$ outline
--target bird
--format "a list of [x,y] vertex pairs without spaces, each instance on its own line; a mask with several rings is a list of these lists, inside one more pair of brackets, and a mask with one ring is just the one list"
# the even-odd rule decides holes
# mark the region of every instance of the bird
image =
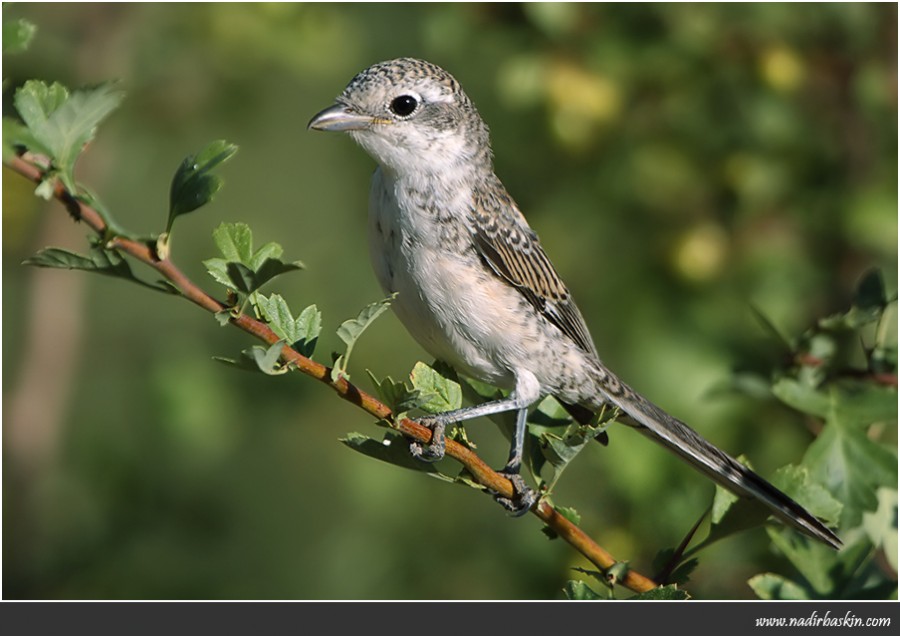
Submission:
[[517,419],[508,460],[501,472],[514,484],[514,499],[495,498],[517,515],[526,513],[538,499],[520,477],[528,409],[546,396],[553,395],[581,421],[609,405],[626,416],[622,420],[734,493],[761,501],[781,521],[834,548],[842,547],[837,535],[793,499],[627,385],[602,362],[582,314],[532,228],[495,173],[489,129],[460,83],[448,72],[429,61],[406,57],[374,64],[355,75],[334,103],[312,117],[307,129],[346,133],[378,163],[370,184],[368,207],[368,242],[372,267],[384,292],[397,295],[390,306],[404,326],[428,353],[468,376],[508,391],[502,398],[417,419],[433,431],[429,445],[411,443],[412,454],[429,462],[443,457],[445,426],[483,416],[514,411]]

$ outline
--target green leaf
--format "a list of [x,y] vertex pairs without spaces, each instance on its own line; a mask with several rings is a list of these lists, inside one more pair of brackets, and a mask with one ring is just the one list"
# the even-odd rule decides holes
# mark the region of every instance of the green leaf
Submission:
[[583,581],[568,580],[563,589],[565,595],[569,600],[584,601],[604,600],[606,598],[595,591]]
[[409,442],[401,435],[391,432],[386,433],[382,442],[358,433],[352,432],[340,440],[343,444],[356,451],[373,458],[404,468],[423,473],[447,482],[456,482],[456,479],[437,470],[436,464],[417,460],[409,453]]
[[309,358],[312,354],[321,330],[321,314],[315,305],[307,306],[295,320],[292,316],[291,312],[285,300],[279,294],[273,294],[267,298],[262,295],[256,295],[256,305],[260,310],[262,316],[268,323],[275,333],[291,344],[290,346]]
[[[289,262],[284,262],[278,259],[266,258],[253,272],[253,290],[259,289],[268,282],[276,277],[289,272],[301,270],[305,267],[303,263],[299,261]],[[257,260],[254,255],[253,261]]]
[[886,558],[892,569],[896,572],[898,564],[898,493],[896,489],[888,488],[882,488],[877,491],[878,507],[874,513],[865,512],[863,516],[863,527],[875,547],[883,549]]
[[17,19],[2,23],[2,30],[3,54],[12,54],[19,53],[27,49],[36,31],[35,25],[23,19]]
[[842,550],[836,551],[806,536],[780,526],[767,528],[767,532],[774,546],[782,552],[799,572],[808,585],[810,597],[827,598],[841,598],[846,591],[859,586],[859,582],[853,579],[860,574],[864,580],[869,574],[860,571],[860,566],[869,559],[872,551],[872,544],[865,538],[847,543]]
[[289,370],[288,366],[280,364],[280,359],[284,344],[284,341],[279,341],[266,348],[259,346],[254,346],[249,350],[249,354],[256,363],[260,371],[268,375],[279,375],[285,373]]
[[275,277],[287,272],[303,269],[303,264],[298,261],[286,263],[276,258],[282,254],[282,247],[276,243],[268,243],[254,253],[252,245],[252,232],[245,223],[221,223],[213,233],[214,241],[224,257],[207,259],[203,262],[211,276],[220,283],[235,291],[250,295]]
[[569,464],[592,441],[605,430],[612,417],[613,410],[601,412],[594,424],[583,425],[572,421],[568,414],[555,398],[548,396],[541,401],[530,417],[529,432],[538,437],[537,452],[532,454],[531,462],[533,470],[547,480],[549,490],[553,487]]
[[264,266],[265,262],[270,260],[274,261],[278,261],[283,254],[283,249],[281,245],[275,242],[269,242],[264,245],[254,252],[246,263],[249,267],[255,271],[259,271]]
[[881,487],[895,487],[898,479],[898,468],[896,451],[872,439],[864,425],[866,417],[890,415],[887,411],[896,410],[896,404],[886,404],[879,398],[874,406],[858,401],[860,395],[843,390],[839,385],[833,385],[823,395],[829,401],[825,414],[826,424],[820,435],[808,448],[802,463],[808,470],[812,480],[821,484],[842,502],[841,527],[853,527],[861,524],[863,512],[876,510],[878,503],[875,492]]
[[20,141],[30,150],[54,159],[56,147],[50,129],[48,122],[49,117],[68,99],[68,90],[60,84],[55,82],[49,85],[37,80],[27,80],[24,85],[17,90],[14,96],[14,104],[28,131],[27,135],[20,133]]
[[391,302],[396,295],[393,295],[388,298],[374,302],[366,306],[355,318],[344,321],[337,330],[337,335],[350,349],[361,335],[383,312],[387,310]]
[[249,264],[252,258],[252,232],[248,225],[243,223],[221,223],[213,232],[213,240],[226,261],[234,261]]
[[237,146],[221,139],[213,142],[196,154],[186,157],[177,170],[171,182],[169,216],[165,232],[170,232],[175,219],[179,216],[195,210],[210,202],[223,184],[222,178],[210,172],[215,168],[232,157],[238,150]]
[[255,273],[248,267],[242,263],[233,261],[225,263],[225,270],[231,287],[237,291],[249,294],[253,292],[257,288],[255,285]]
[[675,583],[670,585],[661,586],[633,596],[628,600],[688,600],[692,597],[684,590],[679,589]]
[[828,396],[815,388],[791,378],[784,377],[776,381],[772,388],[773,394],[784,403],[800,411],[823,418],[828,414],[830,406],[830,400]]
[[312,357],[321,331],[322,316],[316,305],[310,305],[305,308],[295,320],[295,334],[301,335],[293,342],[292,346],[302,354],[308,357]]
[[570,507],[554,506],[554,508],[558,513],[569,521],[576,526],[580,525],[581,520],[581,516],[574,507]]
[[92,139],[99,123],[117,107],[124,96],[123,92],[116,90],[108,83],[92,89],[76,91],[70,94],[62,85],[55,83],[49,86],[36,80],[28,80],[16,93],[14,99],[15,106],[30,132],[36,145],[32,150],[48,155],[58,169],[64,186],[72,193],[78,192],[74,178],[74,166],[84,146]]
[[[770,514],[767,508],[754,499],[742,498],[717,484],[715,489],[713,501],[710,510],[710,527],[707,536],[698,544],[690,549],[686,554],[695,554],[710,545],[734,534],[763,525]],[[743,464],[752,467],[742,455],[736,458]]]
[[766,600],[810,600],[807,590],[790,580],[780,575],[769,573],[763,573],[753,577],[747,582],[759,598]]
[[462,390],[460,384],[448,378],[429,366],[421,362],[417,362],[411,373],[412,384],[415,389],[419,390],[423,399],[417,406],[426,412],[434,414],[459,409],[462,404]]
[[410,387],[404,382],[396,382],[390,377],[386,377],[382,380],[378,380],[377,378],[371,371],[367,370],[368,374],[376,387],[376,391],[379,397],[393,412],[395,418],[399,418],[403,414],[415,408],[418,408],[423,398],[420,390]]
[[789,465],[781,468],[773,475],[772,483],[799,503],[811,513],[827,523],[837,524],[844,505],[819,483],[813,480],[806,466]]
[[241,352],[241,357],[237,360],[219,357],[214,357],[216,361],[235,366],[241,370],[262,372],[267,375],[281,375],[290,371],[290,365],[285,365],[280,362],[281,353],[284,345],[284,341],[279,341],[268,347],[255,346]]
[[390,305],[396,294],[392,294],[389,298],[374,302],[365,307],[355,318],[344,321],[337,330],[337,335],[346,344],[346,350],[339,358],[334,367],[332,374],[333,379],[345,374],[354,345],[362,334]]
[[234,289],[233,285],[229,276],[227,266],[229,261],[221,258],[211,258],[203,261],[204,266],[207,268],[207,272],[219,283],[229,288]]
[[23,262],[23,264],[46,268],[54,268],[86,271],[124,279],[158,291],[171,293],[171,288],[152,284],[137,278],[133,273],[127,261],[115,250],[108,250],[95,246],[90,251],[89,255],[83,255],[59,248],[45,248]]
[[[214,317],[220,326],[225,326],[229,324],[231,320],[234,316],[231,309],[226,309],[216,312],[214,315]],[[221,359],[222,361],[226,361],[226,359]]]

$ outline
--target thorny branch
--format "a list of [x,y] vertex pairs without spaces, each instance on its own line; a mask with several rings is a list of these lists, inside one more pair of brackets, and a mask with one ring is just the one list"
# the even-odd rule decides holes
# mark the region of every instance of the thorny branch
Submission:
[[[351,402],[376,418],[391,422],[394,428],[410,438],[427,444],[432,439],[430,430],[407,418],[394,422],[391,410],[384,404],[343,378],[332,381],[329,368],[302,355],[285,344],[281,353],[284,361],[303,373],[328,385],[342,398]],[[209,312],[215,313],[230,309],[197,286],[169,258],[161,259],[153,247],[143,242],[119,236],[111,237],[105,247],[123,252],[154,269],[177,288],[181,295]],[[616,565],[616,559],[545,501],[541,501],[530,510],[558,535],[597,567],[604,572]],[[497,473],[468,448],[452,440],[446,439],[446,453],[464,465],[478,483],[508,499],[514,496],[513,487],[509,480]],[[106,235],[108,229],[100,214],[90,206],[80,201],[57,182],[54,191],[54,197],[64,205],[73,218],[84,222],[101,237]],[[281,339],[266,324],[245,314],[231,317],[230,323],[271,345]],[[628,568],[626,575],[614,582],[636,592],[645,592],[658,586],[655,581]],[[44,176],[43,170],[20,157],[15,157],[3,163],[19,174],[36,183],[40,183]]]

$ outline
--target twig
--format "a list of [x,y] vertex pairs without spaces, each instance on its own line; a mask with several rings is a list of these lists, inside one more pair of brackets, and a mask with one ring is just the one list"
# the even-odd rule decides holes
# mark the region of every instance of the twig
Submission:
[[[377,418],[393,422],[395,428],[407,436],[428,444],[431,439],[431,430],[407,418],[394,422],[391,411],[386,405],[343,378],[332,381],[329,368],[304,356],[285,344],[282,350],[282,358],[297,370],[330,386],[340,397],[351,402]],[[197,286],[169,259],[160,259],[151,245],[121,236],[110,238],[106,247],[119,250],[153,268],[176,287],[185,298],[213,314],[229,309]],[[558,535],[601,570],[607,570],[617,563],[616,559],[544,500],[530,510]],[[463,464],[479,483],[507,498],[515,496],[513,486],[509,480],[497,473],[468,448],[448,438],[445,453]],[[104,236],[108,229],[100,214],[90,206],[78,200],[57,181],[53,194],[76,220],[81,220],[100,236]],[[281,339],[264,323],[245,314],[231,317],[230,323],[271,345]],[[14,157],[3,164],[35,183],[40,183],[44,175],[41,169],[18,157]],[[627,575],[617,582],[633,591],[642,592],[658,587],[656,582],[630,569]]]

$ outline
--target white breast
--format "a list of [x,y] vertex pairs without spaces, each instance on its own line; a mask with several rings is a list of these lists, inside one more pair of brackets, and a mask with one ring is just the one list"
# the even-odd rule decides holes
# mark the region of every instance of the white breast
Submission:
[[[391,307],[412,336],[432,355],[483,381],[502,386],[512,386],[512,373],[499,351],[506,346],[508,329],[513,327],[502,312],[472,311],[472,307],[515,306],[515,292],[489,274],[472,254],[446,244],[441,238],[441,223],[428,205],[422,207],[419,201],[412,201],[379,169],[375,173],[370,194],[369,225],[370,256],[376,276],[386,293],[399,293]],[[463,224],[461,213],[453,222]],[[498,299],[498,295],[510,295],[510,299]]]

